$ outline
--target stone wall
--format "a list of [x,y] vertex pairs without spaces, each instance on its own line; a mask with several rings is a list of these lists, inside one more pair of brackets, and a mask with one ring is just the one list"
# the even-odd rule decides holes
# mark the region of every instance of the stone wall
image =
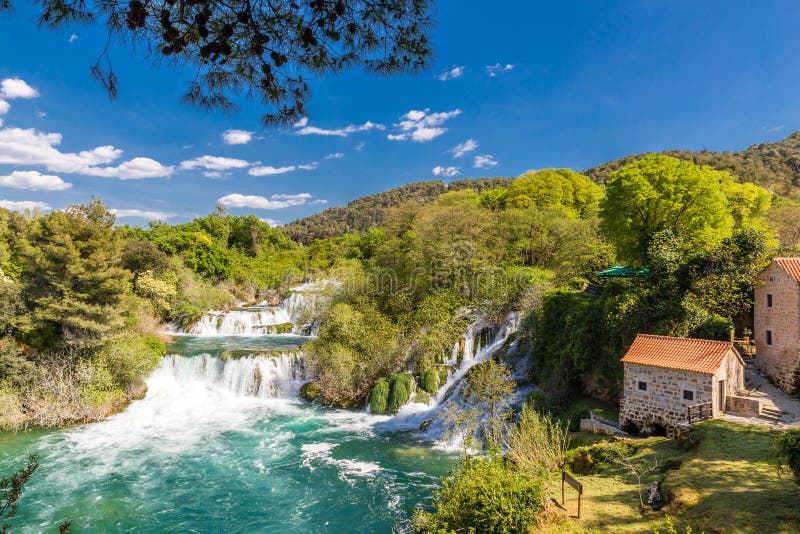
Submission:
[[[692,405],[712,401],[714,391],[712,375],[697,372],[669,369],[645,365],[626,363],[624,367],[623,394],[620,405],[620,422],[623,428],[628,421],[640,426],[651,423],[658,423],[668,430],[687,420],[687,408]],[[694,391],[694,400],[683,400],[683,390]],[[639,391],[638,386],[639,380],[648,383],[647,391]]]
[[733,395],[726,398],[726,409],[727,411],[743,415],[752,416],[758,416],[761,412],[761,402],[759,399],[751,397],[746,397]]
[[[790,392],[794,387],[795,373],[800,365],[800,284],[790,275],[773,261],[758,277],[755,290],[754,321],[754,337],[757,349],[756,364],[784,390]],[[772,331],[772,346],[766,343],[766,330]],[[772,294],[773,307],[767,307],[767,294]]]

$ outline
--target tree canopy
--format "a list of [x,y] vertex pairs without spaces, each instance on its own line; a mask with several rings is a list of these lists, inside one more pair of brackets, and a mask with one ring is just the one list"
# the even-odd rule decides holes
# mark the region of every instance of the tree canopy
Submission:
[[[166,60],[178,65],[195,67],[196,73],[185,96],[186,101],[207,109],[234,110],[233,96],[242,92],[273,107],[263,118],[266,124],[288,124],[303,117],[310,90],[307,82],[310,76],[359,67],[371,73],[381,75],[420,71],[428,65],[432,52],[428,33],[433,24],[431,0],[391,0],[379,2],[363,0],[140,0],[91,2],[64,0],[43,0],[39,23],[53,29],[72,22],[104,24],[111,38],[136,44],[156,61]],[[93,76],[103,84],[112,98],[117,94],[118,83],[107,46],[92,69]],[[0,11],[11,9],[13,0],[0,0]]]
[[736,226],[750,226],[767,211],[770,194],[757,186],[735,183],[729,173],[662,155],[651,154],[635,162],[627,165],[610,176],[606,185],[606,194],[601,207],[602,229],[615,246],[621,259],[640,263],[644,261],[649,247],[655,235],[669,230],[689,248],[706,249],[714,246],[730,235]]

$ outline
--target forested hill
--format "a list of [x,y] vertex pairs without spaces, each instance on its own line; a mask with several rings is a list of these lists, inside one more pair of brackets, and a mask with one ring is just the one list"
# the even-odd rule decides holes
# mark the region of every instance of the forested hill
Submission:
[[355,199],[344,206],[333,207],[313,215],[290,223],[283,227],[284,232],[294,240],[308,245],[315,240],[342,235],[346,233],[356,233],[365,231],[369,228],[383,226],[386,209],[407,202],[422,204],[429,203],[445,192],[469,189],[480,191],[492,188],[508,186],[514,178],[482,178],[451,181],[447,184],[442,181],[423,181],[407,184],[384,192]]
[[[794,198],[800,198],[800,131],[791,134],[782,141],[755,144],[742,151],[726,152],[675,150],[665,151],[664,154],[721,170],[729,171],[742,181],[751,182],[766,188],[776,194]],[[593,167],[583,172],[594,181],[603,184],[613,172],[630,163],[640,160],[645,154],[627,156]]]

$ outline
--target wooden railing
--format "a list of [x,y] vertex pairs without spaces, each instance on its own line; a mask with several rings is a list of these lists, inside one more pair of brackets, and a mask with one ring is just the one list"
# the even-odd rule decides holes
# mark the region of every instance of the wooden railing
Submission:
[[689,406],[687,408],[687,419],[689,424],[711,418],[713,413],[712,402],[707,402]]

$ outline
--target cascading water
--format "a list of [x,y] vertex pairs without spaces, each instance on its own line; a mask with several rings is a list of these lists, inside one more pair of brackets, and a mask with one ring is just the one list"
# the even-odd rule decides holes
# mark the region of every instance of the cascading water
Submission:
[[419,403],[411,402],[402,407],[394,417],[380,424],[384,428],[398,430],[417,430],[424,421],[431,421],[423,435],[426,439],[435,440],[440,438],[443,430],[442,419],[442,411],[446,404],[446,400],[460,388],[464,377],[472,367],[486,360],[503,348],[511,336],[519,330],[520,321],[518,315],[512,311],[506,318],[502,325],[485,344],[481,344],[481,333],[485,331],[487,325],[479,320],[473,322],[464,333],[461,341],[455,344],[449,360],[444,363],[452,368],[445,383],[439,387],[428,403]]
[[284,309],[277,307],[269,307],[253,306],[255,307],[237,308],[227,312],[217,311],[211,311],[204,314],[198,322],[188,332],[193,335],[210,336],[221,335],[258,335],[279,334],[279,325],[287,325],[292,322],[289,315]]
[[286,352],[276,355],[261,355],[255,354],[243,357],[224,359],[206,354],[191,357],[176,355],[170,355],[164,358],[155,375],[167,374],[177,381],[193,380],[203,382],[209,387],[222,388],[240,396],[250,396],[264,398],[285,398],[296,395],[306,377],[301,352]]
[[290,288],[289,293],[277,306],[268,306],[264,303],[253,306],[238,307],[228,311],[213,310],[205,313],[195,325],[187,332],[192,335],[207,336],[250,336],[288,334],[313,334],[316,327],[315,317],[317,308],[321,305],[326,297],[325,290],[332,282],[313,282]]

